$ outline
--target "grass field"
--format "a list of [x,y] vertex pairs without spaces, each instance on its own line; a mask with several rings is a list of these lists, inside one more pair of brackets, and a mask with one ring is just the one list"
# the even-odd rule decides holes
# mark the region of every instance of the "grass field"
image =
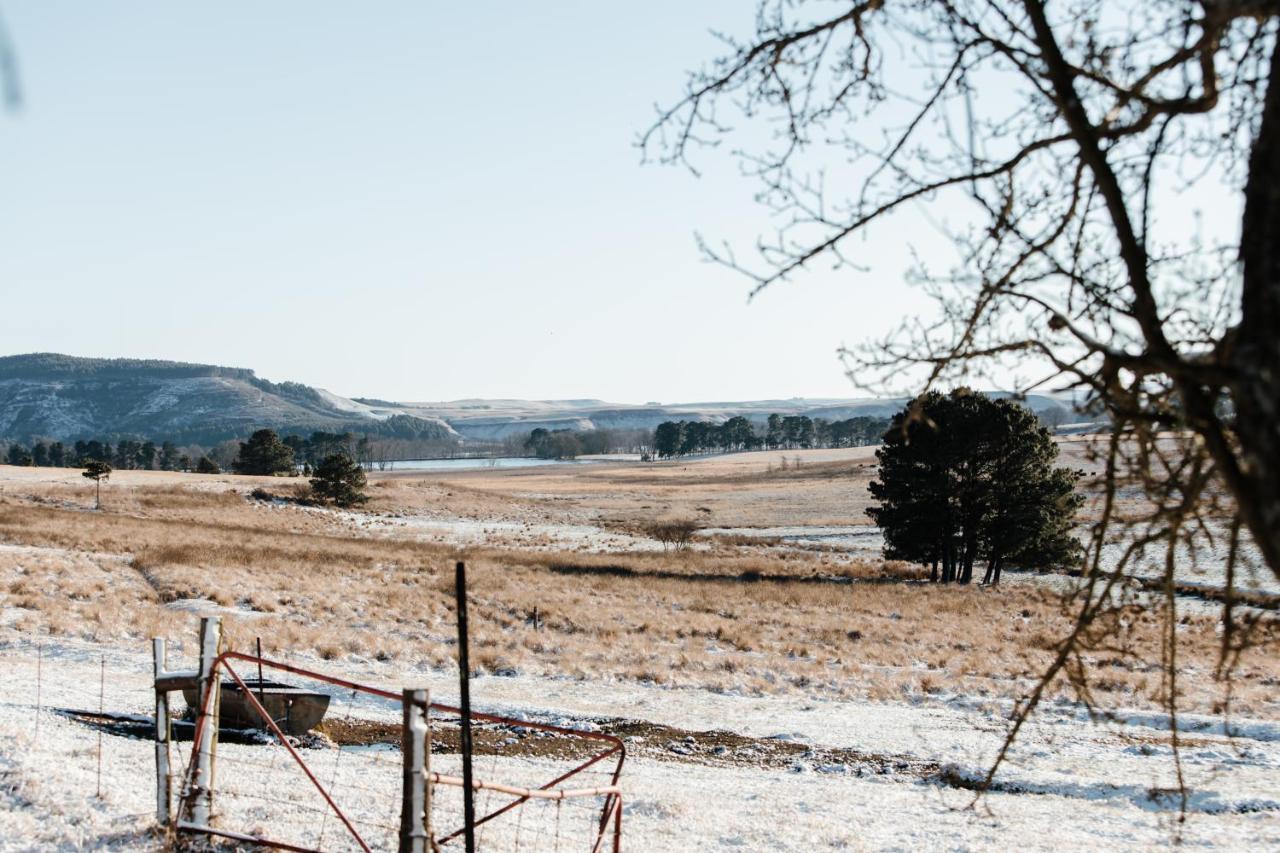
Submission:
[[[440,668],[453,665],[452,561],[467,558],[471,581],[475,665],[480,671],[622,680],[760,695],[795,693],[833,698],[927,700],[951,694],[1012,699],[1033,682],[1070,624],[1055,583],[1015,575],[999,588],[945,588],[918,582],[919,568],[846,553],[741,536],[703,537],[686,550],[666,549],[644,533],[655,520],[692,519],[707,527],[744,528],[783,524],[801,527],[865,524],[866,487],[875,461],[867,449],[739,455],[657,465],[633,464],[371,476],[371,502],[357,512],[338,512],[250,498],[254,487],[290,497],[300,480],[120,471],[104,489],[102,512],[92,511],[92,486],[74,471],[0,468],[0,591],[18,630],[117,642],[191,635],[199,612],[223,613],[233,642],[316,654],[326,659],[361,658]],[[1094,690],[1102,703],[1142,708],[1156,703],[1162,637],[1156,616],[1136,614],[1123,647],[1095,656]],[[1225,690],[1213,677],[1219,640],[1212,614],[1189,607],[1179,626],[1185,707],[1206,713],[1221,706]],[[1264,644],[1241,663],[1233,705],[1242,712],[1266,712],[1280,677],[1274,625]]]
[[[452,565],[464,557],[469,567],[474,699],[482,710],[600,729],[626,738],[626,849],[1091,849],[1099,845],[1156,848],[1181,838],[1188,845],[1251,849],[1280,843],[1278,640],[1274,615],[1263,615],[1260,644],[1241,659],[1225,721],[1226,686],[1214,677],[1220,638],[1211,606],[1183,600],[1178,624],[1181,764],[1171,761],[1172,721],[1161,709],[1163,633],[1159,614],[1127,611],[1122,641],[1090,656],[1093,697],[1108,717],[1098,724],[1057,684],[978,809],[972,793],[1005,737],[1012,703],[1034,684],[1070,623],[1066,577],[1012,574],[997,588],[935,586],[922,581],[920,568],[881,560],[864,513],[874,457],[860,450],[726,456],[652,465],[607,463],[549,468],[371,475],[369,503],[354,512],[299,505],[300,480],[139,472],[114,473],[95,512],[92,487],[77,471],[0,467],[0,813],[0,849],[165,849],[149,815],[152,745],[144,738],[95,731],[81,711],[99,706],[145,724],[149,710],[149,636],[164,636],[188,662],[200,614],[221,614],[232,646],[248,651],[260,636],[267,655],[387,688],[424,684],[444,702],[456,698]],[[375,781],[355,757],[339,766],[342,751],[307,747],[308,760],[332,763],[331,784],[354,804]],[[224,784],[249,795],[268,783],[231,768],[276,766],[269,747],[227,746]],[[332,722],[397,740],[385,708],[345,706]],[[552,756],[482,756],[483,774],[511,781]],[[685,520],[705,529],[681,550],[653,539],[655,526]],[[306,835],[314,821],[277,808],[270,824]],[[397,775],[373,802],[374,812],[394,808]],[[448,721],[440,722],[441,763],[451,767]],[[559,831],[558,812],[543,811],[541,822]],[[1087,468],[1079,442],[1065,454]],[[521,828],[508,821],[490,841]]]

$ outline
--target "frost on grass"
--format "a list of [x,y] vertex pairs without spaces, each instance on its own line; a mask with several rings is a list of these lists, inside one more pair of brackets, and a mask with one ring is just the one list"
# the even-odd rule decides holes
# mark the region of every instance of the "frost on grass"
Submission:
[[[1032,850],[1162,846],[1177,833],[1188,845],[1257,850],[1280,845],[1280,723],[1237,719],[1230,736],[1204,716],[1182,720],[1191,799],[1186,823],[1180,827],[1164,736],[1154,715],[1136,712],[1096,725],[1065,705],[1046,708],[980,808],[971,810],[972,786],[1000,742],[1006,710],[965,699],[934,706],[716,694],[703,690],[516,676],[476,678],[472,693],[481,709],[570,723],[589,722],[608,732],[621,716],[691,731],[691,753],[633,748],[624,772],[626,849],[970,849],[994,846]],[[103,735],[103,799],[96,798],[97,731],[49,709],[96,707],[101,661],[107,660],[106,710],[146,717],[150,661],[141,643],[111,645],[45,640],[42,653],[39,734],[35,734],[35,660],[31,643],[11,629],[0,630],[0,823],[0,850],[101,848],[144,849],[156,843],[149,830],[153,806],[153,745],[144,739]],[[338,788],[366,788],[371,812],[381,809],[393,819],[398,782],[398,753],[393,746],[368,750],[383,775],[372,774],[362,758],[319,740],[303,749]],[[374,663],[322,665],[338,674],[393,687],[409,681],[426,684],[440,702],[454,699],[454,674]],[[790,767],[719,762],[707,732],[723,729],[803,753]],[[826,761],[824,749],[902,754],[906,768],[859,774]],[[551,758],[479,759],[477,775],[536,780],[557,763]],[[225,772],[279,760],[270,745],[232,744],[225,746]],[[554,811],[526,812],[519,829],[524,849],[530,849],[541,825],[543,842],[553,837]],[[334,706],[353,719],[391,720],[395,710],[371,701]],[[267,809],[244,820],[298,822],[297,830],[314,829],[314,819]],[[494,823],[486,848],[511,850],[516,826]],[[432,756],[441,772],[456,769],[456,754]],[[940,766],[936,774],[916,772],[909,761]],[[261,787],[253,774],[226,783]],[[441,819],[457,806],[441,794]]]

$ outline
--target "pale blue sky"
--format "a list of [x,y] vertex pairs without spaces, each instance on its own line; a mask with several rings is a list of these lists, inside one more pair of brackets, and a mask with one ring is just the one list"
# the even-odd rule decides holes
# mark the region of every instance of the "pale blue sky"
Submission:
[[0,119],[0,280],[3,284],[3,354],[34,351],[178,359],[250,367],[269,379],[304,381],[344,394],[414,401],[464,397],[599,398],[627,402],[852,395],[834,350],[884,331],[924,301],[901,283],[907,240],[883,240],[859,249],[872,274],[818,272],[747,303],[747,280],[700,261],[692,232],[748,242],[769,223],[729,159],[709,156],[701,180],[680,169],[641,166],[633,139],[651,118],[653,102],[677,95],[686,69],[717,53],[708,28],[750,24],[750,6],[740,2],[478,4],[317,2],[189,3],[8,0],[0,4],[17,50],[23,85],[23,108]]

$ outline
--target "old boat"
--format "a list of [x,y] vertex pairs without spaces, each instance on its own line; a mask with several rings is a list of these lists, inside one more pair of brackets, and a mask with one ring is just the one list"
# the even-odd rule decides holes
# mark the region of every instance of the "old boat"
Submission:
[[[297,736],[304,734],[320,723],[326,713],[330,700],[329,695],[275,681],[246,678],[244,684],[284,733]],[[220,707],[220,728],[268,728],[266,722],[244,695],[239,685],[233,681],[224,681],[221,686]],[[196,709],[198,699],[195,687],[183,689],[184,698],[189,708]]]

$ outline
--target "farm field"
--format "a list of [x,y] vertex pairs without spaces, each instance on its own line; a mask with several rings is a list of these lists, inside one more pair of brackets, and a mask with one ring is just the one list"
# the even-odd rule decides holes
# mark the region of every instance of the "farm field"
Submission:
[[[470,575],[474,701],[485,710],[628,732],[626,849],[794,849],[1159,847],[1180,836],[1185,843],[1257,848],[1280,843],[1280,661],[1275,623],[1264,621],[1263,644],[1241,662],[1224,724],[1224,689],[1214,676],[1219,639],[1211,613],[1189,601],[1179,625],[1187,821],[1181,824],[1168,722],[1156,700],[1162,637],[1154,617],[1139,617],[1125,646],[1098,658],[1093,690],[1113,718],[1095,725],[1064,687],[1051,689],[1051,700],[986,798],[973,808],[972,786],[1000,746],[1012,702],[1034,683],[1070,618],[1059,597],[1070,579],[1012,574],[997,588],[947,588],[921,583],[919,568],[883,561],[865,512],[875,461],[871,449],[742,454],[662,463],[371,474],[369,503],[352,512],[298,505],[291,479],[119,471],[103,488],[103,510],[93,512],[92,486],[73,470],[0,467],[0,839],[0,849],[149,845],[151,745],[144,741],[108,734],[102,800],[81,797],[98,732],[47,708],[86,707],[85,687],[110,672],[105,700],[116,713],[145,714],[152,635],[190,649],[200,614],[222,615],[232,646],[247,651],[258,637],[266,653],[387,687],[426,682],[446,702],[455,697],[451,564],[466,558]],[[654,538],[655,524],[693,520],[703,530],[682,550]],[[1068,443],[1063,455],[1085,467],[1082,443]],[[44,770],[56,763],[85,770],[52,778]],[[46,708],[38,737],[32,719],[37,704]],[[374,707],[353,711],[376,720]]]

